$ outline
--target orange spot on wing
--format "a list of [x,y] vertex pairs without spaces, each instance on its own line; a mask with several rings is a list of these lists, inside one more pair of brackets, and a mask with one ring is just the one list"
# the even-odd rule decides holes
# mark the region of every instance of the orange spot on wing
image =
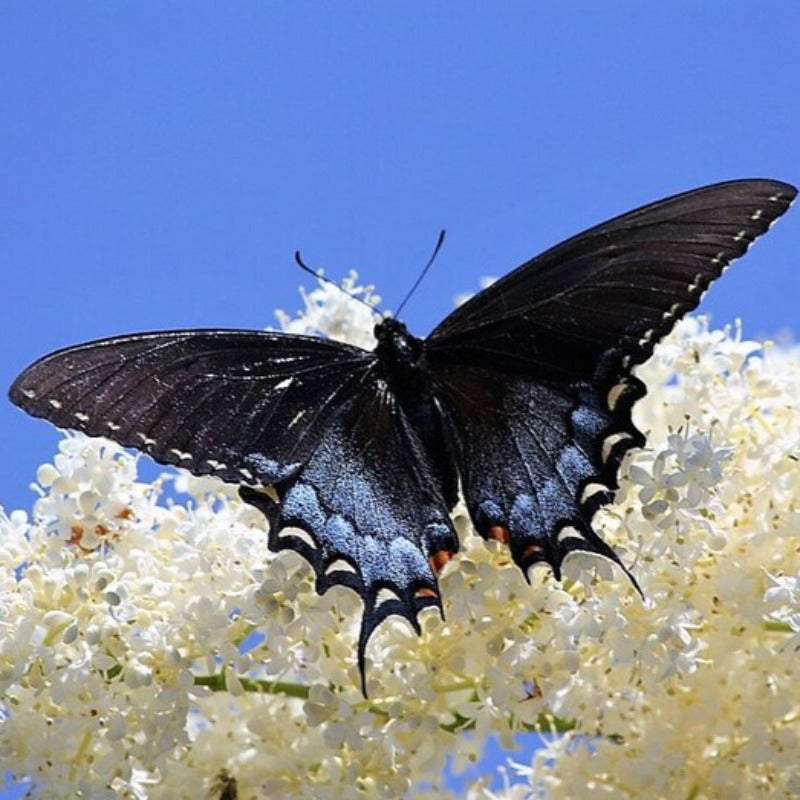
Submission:
[[496,525],[489,528],[485,535],[486,538],[500,542],[503,544],[508,545],[510,541],[510,535],[508,529],[503,526]]
[[522,557],[522,562],[525,563],[529,560],[534,560],[544,552],[542,547],[539,545],[534,543],[529,545],[525,550]]
[[452,551],[441,550],[433,553],[429,556],[429,562],[434,574],[439,575],[444,566],[452,559],[453,555]]
[[438,594],[433,590],[427,587],[423,587],[415,591],[415,597],[429,597],[438,598]]

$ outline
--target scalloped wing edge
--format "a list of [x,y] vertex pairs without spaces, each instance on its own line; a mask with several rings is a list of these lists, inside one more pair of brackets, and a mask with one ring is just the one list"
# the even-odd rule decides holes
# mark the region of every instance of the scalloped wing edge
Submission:
[[[597,365],[589,391],[594,391],[606,399],[604,412],[611,415],[610,423],[587,444],[592,448],[594,458],[602,465],[600,470],[580,482],[576,494],[579,514],[558,522],[550,535],[557,542],[556,559],[548,560],[556,580],[561,580],[561,564],[568,554],[575,551],[588,552],[608,559],[621,568],[640,596],[644,599],[644,594],[637,580],[615,551],[594,529],[591,521],[601,508],[614,502],[614,494],[619,485],[619,471],[626,454],[645,445],[646,438],[633,422],[632,411],[635,403],[647,394],[647,388],[642,381],[629,373],[619,352],[612,350],[605,353]],[[571,416],[569,433],[572,440],[579,443],[583,437]],[[514,557],[527,579],[529,568],[541,558],[532,560],[527,563]],[[571,537],[568,532],[573,527],[580,535]]]
[[[417,635],[422,634],[418,616],[425,609],[435,607],[444,621],[444,612],[437,577],[438,571],[433,553],[429,558],[433,577],[432,585],[421,581],[413,581],[406,588],[385,579],[367,585],[357,566],[343,553],[333,552],[326,554],[316,544],[316,538],[302,519],[282,516],[281,498],[276,500],[263,490],[242,484],[239,488],[239,498],[260,511],[267,519],[269,528],[268,543],[273,553],[288,550],[295,552],[308,562],[315,572],[315,590],[322,596],[332,587],[338,585],[354,591],[364,604],[358,640],[357,658],[362,694],[367,698],[367,646],[376,629],[390,616],[399,616],[408,622]],[[330,569],[339,561],[348,563],[352,569]],[[300,529],[310,541],[296,534],[286,533],[287,529]],[[381,599],[382,592],[396,595]]]

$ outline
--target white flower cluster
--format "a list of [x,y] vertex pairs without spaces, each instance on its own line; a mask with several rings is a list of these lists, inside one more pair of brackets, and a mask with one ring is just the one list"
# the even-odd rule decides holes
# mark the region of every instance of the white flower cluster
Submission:
[[[37,478],[40,495],[30,518],[22,510],[0,516],[0,767],[31,783],[32,796],[51,798],[170,798],[237,797],[355,798],[446,797],[443,770],[449,758],[454,770],[474,765],[492,734],[508,748],[522,731],[553,732],[530,765],[514,765],[503,788],[491,793],[481,779],[469,790],[469,797],[630,798],[797,796],[800,792],[800,670],[796,652],[800,641],[800,365],[796,353],[755,345],[691,319],[683,322],[639,373],[651,390],[635,414],[650,443],[625,461],[617,503],[598,513],[594,523],[634,572],[648,599],[643,603],[620,571],[602,559],[578,555],[568,558],[560,586],[546,570],[534,570],[528,585],[503,546],[474,537],[462,511],[456,518],[464,547],[440,577],[447,621],[426,610],[420,639],[399,619],[385,622],[369,645],[371,698],[361,697],[355,655],[360,602],[341,586],[317,597],[310,567],[294,553],[270,554],[264,517],[237,499],[234,487],[182,474],[174,482],[175,499],[163,500],[166,476],[151,484],[136,480],[137,457],[106,441],[69,434]],[[307,296],[307,315],[284,325],[294,331],[320,330],[368,346],[374,319],[368,308],[325,284]],[[352,276],[348,291],[365,295]]]
[[285,311],[277,311],[276,316],[284,331],[295,334],[322,336],[355,345],[370,350],[376,345],[372,330],[379,317],[372,309],[380,304],[381,298],[371,285],[359,286],[357,273],[351,270],[340,286],[323,279],[319,279],[319,287],[308,294],[302,287],[300,292],[306,308],[292,319]]

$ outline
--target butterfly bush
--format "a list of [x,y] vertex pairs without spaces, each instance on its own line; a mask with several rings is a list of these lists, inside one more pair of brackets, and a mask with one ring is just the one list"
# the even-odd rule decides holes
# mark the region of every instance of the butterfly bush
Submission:
[[[742,341],[738,330],[710,330],[703,318],[682,321],[638,374],[651,390],[634,412],[649,446],[630,454],[622,467],[616,503],[598,512],[594,525],[631,568],[646,595],[643,602],[619,568],[600,558],[575,554],[567,560],[561,585],[544,569],[533,569],[529,586],[503,546],[474,536],[462,507],[454,512],[464,548],[440,575],[446,621],[433,609],[423,613],[420,639],[403,620],[391,619],[380,628],[368,648],[369,700],[361,696],[355,656],[360,601],[342,586],[317,597],[311,568],[295,553],[269,553],[265,518],[222,482],[175,472],[148,483],[137,476],[138,457],[108,441],[66,433],[55,458],[37,471],[33,510],[0,513],[0,766],[29,783],[32,796],[51,798],[200,798],[238,791],[238,797],[353,798],[446,797],[445,766],[456,773],[477,763],[490,736],[511,749],[518,733],[539,732],[544,742],[529,764],[511,762],[493,791],[486,775],[465,790],[470,798],[749,798],[799,795],[800,639],[800,357],[797,350]],[[369,348],[377,298],[351,274],[345,287],[366,305],[325,284],[305,296],[306,311],[298,317],[279,316],[286,331],[324,333]]]

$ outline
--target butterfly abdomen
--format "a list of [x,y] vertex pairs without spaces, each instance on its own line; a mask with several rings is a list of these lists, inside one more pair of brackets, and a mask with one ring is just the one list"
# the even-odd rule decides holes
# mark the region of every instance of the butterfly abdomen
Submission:
[[385,385],[388,395],[392,397],[418,437],[416,446],[423,451],[419,455],[425,458],[442,480],[439,489],[449,508],[456,504],[458,483],[455,453],[451,440],[446,430],[434,393],[432,375],[427,361],[424,341],[410,334],[404,324],[392,318],[385,318],[375,326],[375,335],[378,343],[374,351],[378,357],[378,379]]

